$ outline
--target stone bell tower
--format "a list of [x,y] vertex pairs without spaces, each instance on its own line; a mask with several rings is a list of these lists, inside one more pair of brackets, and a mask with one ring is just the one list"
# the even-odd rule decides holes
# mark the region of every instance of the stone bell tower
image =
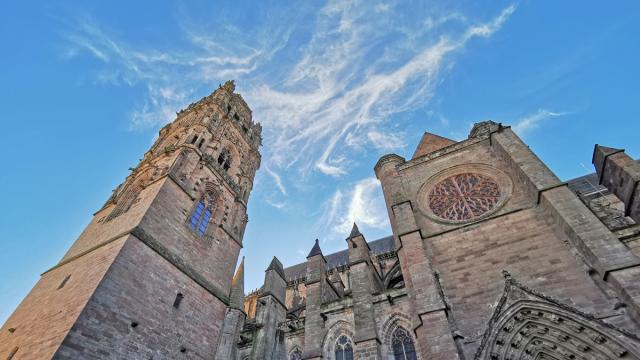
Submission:
[[247,221],[247,203],[255,174],[260,165],[261,125],[253,122],[251,111],[241,96],[235,93],[234,81],[229,81],[208,96],[180,111],[174,121],[162,128],[154,145],[101,209],[96,212],[93,219],[59,263],[47,271],[0,330],[0,359],[95,359],[108,357],[145,359],[158,358],[213,358],[230,296],[231,284]]

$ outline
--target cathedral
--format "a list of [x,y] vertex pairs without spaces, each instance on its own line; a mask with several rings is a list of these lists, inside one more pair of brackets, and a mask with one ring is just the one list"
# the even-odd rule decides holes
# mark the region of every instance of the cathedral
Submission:
[[244,289],[244,259],[240,259],[251,189],[261,162],[261,125],[252,119],[252,111],[230,81],[178,113],[175,120],[161,129],[156,142],[102,207],[59,262],[43,272],[41,278],[0,330],[0,360],[36,359],[246,359],[543,360],[640,360],[640,163],[620,149],[595,145],[592,157],[594,173],[566,182],[560,180],[508,126],[490,121],[476,123],[466,140],[455,141],[426,132],[409,160],[395,154],[382,155],[373,168],[382,188],[393,234],[380,239],[368,239],[354,223],[341,251],[325,255],[318,241],[310,241],[306,263],[284,265],[275,256],[265,271],[263,286],[247,294]]

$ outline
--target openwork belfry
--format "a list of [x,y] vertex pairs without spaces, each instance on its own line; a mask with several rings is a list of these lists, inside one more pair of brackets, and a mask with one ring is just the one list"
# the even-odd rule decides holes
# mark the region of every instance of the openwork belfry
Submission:
[[394,154],[383,155],[373,167],[383,193],[392,233],[385,237],[369,240],[354,222],[341,251],[325,254],[321,246],[331,234],[317,233],[318,239],[299,239],[297,244],[281,244],[278,238],[253,239],[270,243],[274,253],[283,246],[310,248],[306,261],[285,266],[275,255],[266,267],[260,288],[244,291],[245,259],[239,260],[246,229],[248,208],[261,199],[248,200],[261,162],[262,128],[231,80],[178,113],[175,120],[161,129],[155,143],[127,178],[116,189],[61,260],[43,272],[42,277],[0,330],[0,359],[131,359],[300,360],[304,359],[485,360],[640,360],[640,163],[618,148],[595,145],[591,158],[595,173],[566,181],[559,179],[508,126],[489,121],[476,123],[466,139],[456,141],[425,132],[411,157]]

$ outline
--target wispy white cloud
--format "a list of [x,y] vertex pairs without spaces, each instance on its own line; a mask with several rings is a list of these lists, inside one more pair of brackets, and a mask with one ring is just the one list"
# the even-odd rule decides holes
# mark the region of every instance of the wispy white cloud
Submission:
[[277,209],[283,209],[286,205],[286,203],[284,202],[275,202],[269,199],[265,199],[266,203],[273,207]]
[[206,86],[212,91],[218,83],[228,79],[245,77],[257,70],[261,63],[267,60],[287,42],[288,33],[279,34],[260,45],[260,49],[244,47],[240,50],[226,50],[209,37],[191,32],[187,37],[189,42],[181,48],[173,48],[165,50],[132,46],[127,42],[103,31],[98,22],[90,17],[83,17],[76,20],[74,28],[65,35],[68,47],[65,51],[65,57],[73,58],[85,53],[105,64],[96,75],[96,82],[115,85],[142,85],[147,88],[146,99],[131,114],[132,128],[147,128],[163,124],[173,119],[176,112],[192,101],[201,87]]
[[369,140],[375,148],[383,150],[392,150],[402,148],[404,148],[406,145],[404,141],[404,137],[400,134],[387,133],[383,133],[378,131],[371,131],[366,134]]
[[[486,23],[469,25],[462,33],[445,35],[433,43],[420,44],[415,52],[386,52],[384,62],[396,64],[391,67],[368,61],[372,48],[389,29],[372,15],[367,4],[335,2],[330,2],[319,21],[315,34],[300,60],[282,82],[275,85],[262,85],[251,89],[247,96],[268,127],[279,129],[269,144],[276,153],[289,155],[280,155],[275,158],[279,166],[289,167],[298,162],[314,163],[313,167],[303,166],[298,168],[302,171],[316,170],[334,177],[344,176],[350,159],[342,144],[353,144],[354,135],[369,137],[373,146],[382,149],[371,137],[383,133],[384,121],[394,114],[411,109],[426,102],[433,96],[441,71],[448,63],[450,54],[464,47],[468,41],[475,37],[488,37],[498,30],[515,10],[515,6],[509,6],[494,19]],[[429,20],[445,22],[463,17],[449,14],[440,19]],[[393,134],[388,134],[387,139],[398,138]],[[394,141],[393,146],[398,147],[398,141]]]
[[[146,87],[146,98],[131,112],[132,128],[154,127],[172,120],[176,111],[229,78],[236,78],[238,88],[252,108],[256,120],[262,122],[264,131],[263,166],[275,185],[274,192],[267,197],[274,208],[284,208],[283,196],[314,176],[344,180],[350,167],[358,163],[353,151],[370,150],[380,152],[406,147],[401,135],[390,119],[399,121],[395,115],[422,107],[434,96],[443,74],[454,64],[456,54],[475,38],[487,38],[498,32],[517,7],[509,6],[487,21],[473,21],[459,11],[417,11],[409,18],[402,13],[400,0],[383,2],[330,0],[319,10],[307,11],[314,16],[284,20],[277,16],[255,28],[243,26],[241,31],[232,24],[198,26],[194,23],[182,24],[184,42],[174,45],[135,45],[103,30],[97,21],[89,17],[81,18],[66,34],[66,57],[76,58],[85,53],[102,64],[95,81],[117,85]],[[372,182],[364,182],[354,189],[337,191],[329,203],[344,203],[347,197],[353,198],[357,187],[366,198]],[[370,213],[355,210],[340,214],[352,220],[359,216],[364,226],[377,218]],[[356,209],[357,202],[347,207]],[[289,9],[281,9],[285,15]]]
[[269,176],[271,176],[280,192],[283,195],[287,195],[287,193],[286,189],[283,184],[281,177],[267,166],[265,166],[265,170]]
[[424,22],[425,30],[431,30],[438,27],[451,21],[458,21],[465,22],[467,17],[460,13],[450,13],[436,18],[430,16],[426,18]]
[[569,112],[556,112],[544,109],[539,109],[535,113],[527,115],[521,118],[516,121],[512,128],[518,135],[522,136],[526,134],[539,127],[540,123],[547,119],[551,118],[555,118],[570,114]]
[[346,190],[342,189],[336,190],[332,197],[327,201],[324,208],[324,212],[321,218],[320,224],[321,228],[330,234],[329,238],[343,237],[347,236],[354,222],[364,229],[369,228],[382,229],[388,227],[387,212],[378,180],[374,177],[370,177],[359,180]]

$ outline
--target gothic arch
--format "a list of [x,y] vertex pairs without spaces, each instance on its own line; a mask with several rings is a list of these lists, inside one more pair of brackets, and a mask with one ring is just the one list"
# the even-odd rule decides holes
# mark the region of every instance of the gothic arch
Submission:
[[392,266],[389,271],[385,273],[382,280],[384,289],[390,289],[404,287],[404,280],[400,265],[399,258]]
[[348,322],[343,320],[339,320],[329,328],[323,342],[323,358],[335,360],[334,347],[337,340],[340,336],[345,335],[350,339],[354,345],[354,354],[355,352],[355,344],[353,341],[354,334],[353,331],[353,326]]
[[380,329],[380,332],[382,344],[381,350],[383,359],[393,359],[392,342],[392,338],[395,331],[400,328],[406,330],[410,335],[416,348],[416,354],[418,359],[421,359],[420,352],[418,348],[418,344],[413,334],[410,316],[400,312],[394,312],[385,320]]
[[607,359],[640,359],[640,340],[635,336],[614,327],[594,317],[527,288],[507,276],[505,290],[489,323],[475,357],[476,360],[488,360],[547,359],[551,360],[572,359],[594,360]]
[[221,139],[217,151],[213,155],[216,164],[218,164],[218,160],[223,151],[228,151],[230,156],[230,167],[226,171],[231,177],[235,181],[237,181],[236,173],[238,173],[240,168],[241,156],[238,147],[242,146],[232,139]]
[[203,202],[205,207],[211,211],[211,217],[209,220],[210,223],[219,223],[220,216],[223,211],[223,201],[218,189],[219,185],[211,181],[206,181],[203,186],[201,186],[197,196],[193,202],[192,207],[186,219],[186,224],[189,226],[194,212],[198,206],[200,202]]

